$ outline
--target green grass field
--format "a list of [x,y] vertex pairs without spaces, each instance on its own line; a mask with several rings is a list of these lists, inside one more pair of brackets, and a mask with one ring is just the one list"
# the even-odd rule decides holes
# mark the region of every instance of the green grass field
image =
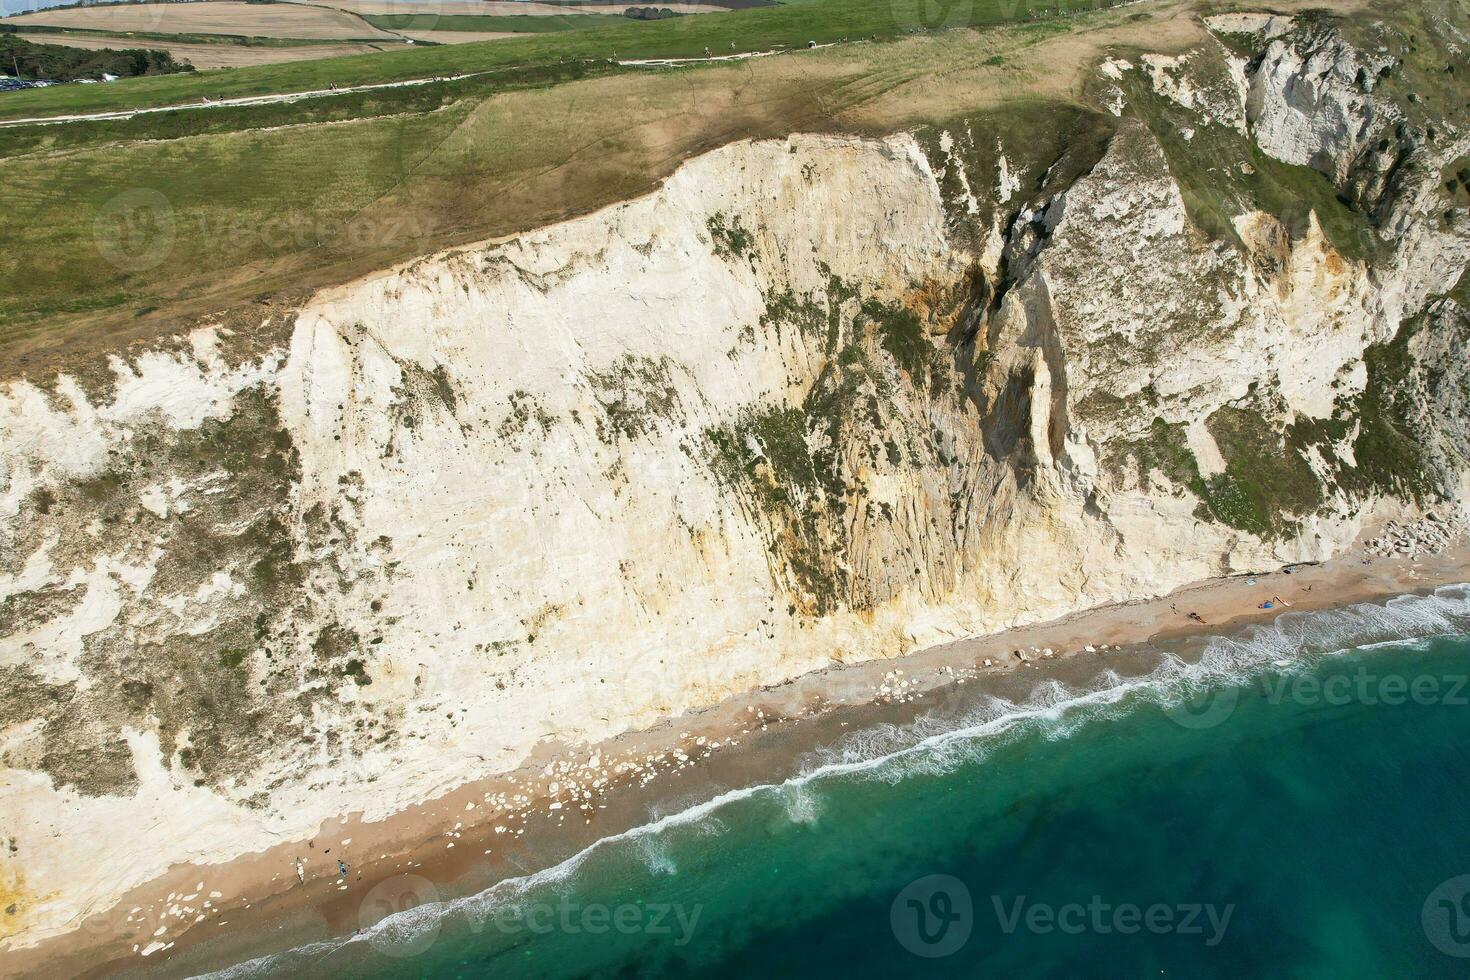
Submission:
[[286,126],[298,127],[436,110],[453,102],[616,73],[616,67],[603,63],[574,62],[521,69],[503,69],[480,75],[400,89],[372,89],[295,102],[279,102],[253,106],[222,106],[200,111],[168,111],[117,119],[95,120],[74,124],[19,126],[0,131],[0,160],[46,151],[50,152],[141,141],[160,141]]
[[443,15],[406,14],[402,15],[365,15],[363,19],[375,27],[393,31],[413,31],[537,33],[550,33],[607,26],[603,21],[608,18],[598,15]]
[[[203,72],[187,78],[153,78],[121,81],[107,86],[68,86],[14,93],[0,101],[0,119],[101,112],[195,102],[202,97],[227,98],[367,84],[576,60],[698,57],[710,52],[758,51],[872,37],[885,38],[947,28],[996,25],[1029,19],[1042,7],[1031,0],[952,0],[937,4],[929,0],[808,0],[796,4],[652,21],[607,17],[608,25],[466,45],[417,47],[368,55]],[[1110,0],[1090,0],[1079,10],[1112,7]]]
[[[175,272],[183,262],[201,272],[227,269],[238,262],[316,246],[335,235],[351,217],[402,180],[465,116],[469,104],[454,110],[323,127],[307,141],[278,130],[146,143],[122,153],[106,148],[81,151],[44,168],[11,167],[3,194],[12,222],[6,255],[0,258],[0,282],[6,283],[0,318],[13,324],[49,312],[76,312],[133,298],[148,299],[148,281],[158,279],[159,269],[125,259],[121,264],[98,260],[130,248],[126,230],[107,227],[104,207],[125,189],[163,195],[168,199],[171,242],[184,243],[187,249],[171,257]],[[51,202],[65,199],[74,218],[64,221]]]

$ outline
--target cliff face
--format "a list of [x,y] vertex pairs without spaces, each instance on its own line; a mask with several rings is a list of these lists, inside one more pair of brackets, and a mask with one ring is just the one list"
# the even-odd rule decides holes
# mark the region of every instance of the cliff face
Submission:
[[[1466,296],[1460,281],[1470,248],[1466,201],[1444,179],[1470,151],[1466,132],[1392,91],[1393,56],[1364,54],[1330,22],[1239,17],[1214,21],[1215,39],[1186,55],[1107,63],[1096,110],[1029,108],[881,141],[808,137],[732,145],[687,163],[654,195],[511,240],[435,256],[314,298],[275,346],[269,332],[206,326],[169,348],[114,362],[105,382],[16,382],[0,389],[0,789],[10,854],[0,857],[0,936],[21,944],[64,930],[177,861],[225,860],[358,809],[376,815],[520,762],[540,740],[592,741],[838,661],[898,655],[926,645],[1169,590],[1205,576],[1333,555],[1376,518],[1467,507]],[[94,831],[146,818],[155,829],[146,849]]]

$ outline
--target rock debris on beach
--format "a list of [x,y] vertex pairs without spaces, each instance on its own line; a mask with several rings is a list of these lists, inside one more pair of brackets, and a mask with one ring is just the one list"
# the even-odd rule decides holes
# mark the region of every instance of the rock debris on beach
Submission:
[[1388,521],[1381,534],[1364,543],[1365,552],[1376,557],[1388,557],[1411,558],[1423,555],[1436,555],[1464,538],[1467,528],[1461,520],[1443,518],[1431,510],[1418,520],[1409,522]]

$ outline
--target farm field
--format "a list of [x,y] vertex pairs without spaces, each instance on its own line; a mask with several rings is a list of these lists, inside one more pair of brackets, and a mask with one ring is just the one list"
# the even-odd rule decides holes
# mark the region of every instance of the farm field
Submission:
[[[461,45],[584,28],[608,28],[625,23],[624,5],[567,5],[515,0],[453,0],[406,3],[399,0],[312,0],[308,3],[242,3],[214,0],[207,2],[164,4],[155,3],[44,10],[4,20],[39,42],[90,50],[148,47],[163,51],[200,69],[235,68],[314,60],[380,52],[409,40],[424,45]],[[729,11],[726,7],[695,3],[660,4],[683,15]]]
[[[634,2],[607,4],[557,4],[539,2],[532,0],[420,0],[302,0],[306,3],[331,7],[365,16],[412,16],[416,17],[495,16],[525,15],[533,16],[586,15],[621,16],[627,6],[644,6],[649,4]],[[658,7],[667,7],[679,13],[727,12],[730,8],[723,5],[704,3],[676,3],[656,3]]]
[[479,16],[457,15],[438,16],[415,14],[400,15],[366,15],[363,19],[376,27],[399,34],[418,35],[444,35],[443,43],[463,43],[452,35],[467,33],[541,33],[611,26],[608,18],[577,15],[515,15]]
[[[616,16],[603,28],[529,35],[477,44],[402,47],[377,54],[236,69],[225,75],[133,79],[107,86],[63,86],[17,93],[0,102],[0,120],[177,105],[209,98],[232,98],[394,82],[463,74],[564,67],[571,64],[606,65],[610,59],[699,59],[707,50],[727,54],[803,48],[811,41],[819,44],[887,38],[961,27],[990,27],[1018,21],[1041,25],[1074,22],[1090,13],[1087,7],[1063,17],[1035,18],[1033,8],[1008,0],[975,0],[958,4],[935,24],[932,0],[806,0],[800,3],[734,11],[718,16],[681,17],[647,22]],[[1093,9],[1113,6],[1105,0],[1095,0]]]
[[347,42],[288,45],[251,45],[231,43],[193,43],[89,33],[28,32],[21,36],[36,43],[53,44],[89,50],[140,48],[166,51],[177,60],[188,62],[198,69],[231,68],[371,53],[402,43],[395,39],[383,42]]
[[47,10],[7,18],[5,22],[27,26],[69,27],[113,32],[192,33],[321,40],[393,39],[392,33],[373,26],[354,14],[324,6],[279,3],[256,4],[223,0],[208,2],[156,4],[128,4]]
[[491,31],[482,31],[404,30],[397,33],[420,42],[436,44],[463,44],[510,39],[522,36],[520,32],[508,31],[501,32]]

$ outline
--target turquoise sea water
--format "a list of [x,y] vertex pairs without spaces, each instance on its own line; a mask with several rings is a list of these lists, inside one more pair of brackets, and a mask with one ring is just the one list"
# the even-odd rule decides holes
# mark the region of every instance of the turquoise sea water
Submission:
[[326,943],[237,967],[235,975],[404,977],[759,976],[1450,977],[1470,970],[1470,588],[1456,586],[1431,595],[1319,614],[1289,614],[1273,625],[1158,656],[1126,676],[1104,669],[1080,685],[1043,684],[1019,704],[981,696],[919,726],[858,733],[805,765],[799,778],[735,794],[601,843],[555,870],[512,881],[474,898],[410,909],[349,942]]

